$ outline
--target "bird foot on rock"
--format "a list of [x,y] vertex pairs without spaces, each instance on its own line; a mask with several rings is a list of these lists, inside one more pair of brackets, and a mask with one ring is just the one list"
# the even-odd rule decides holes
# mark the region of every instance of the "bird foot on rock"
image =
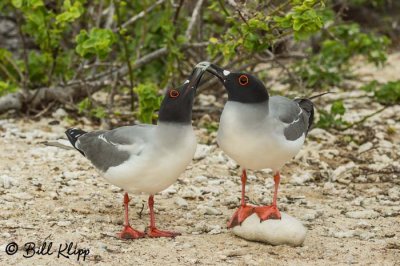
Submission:
[[255,207],[254,211],[258,216],[260,218],[260,222],[262,222],[268,219],[281,219],[281,215],[277,207],[278,206],[272,205],[270,206],[263,206]]
[[122,239],[137,239],[145,237],[145,233],[138,231],[134,229],[129,225],[125,225],[123,230],[118,234],[118,237]]
[[228,228],[232,228],[238,225],[242,225],[240,224],[248,217],[254,213],[254,208],[256,207],[249,205],[243,205],[239,207],[233,215],[227,225]]
[[167,231],[162,231],[154,227],[152,228],[150,227],[147,232],[147,236],[152,238],[163,237],[169,237],[173,238],[182,234],[179,233]]

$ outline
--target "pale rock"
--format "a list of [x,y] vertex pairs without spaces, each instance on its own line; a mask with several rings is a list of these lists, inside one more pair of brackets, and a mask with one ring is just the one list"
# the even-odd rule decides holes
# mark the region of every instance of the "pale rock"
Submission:
[[307,230],[302,224],[302,223],[293,217],[285,213],[281,212],[281,220],[270,219],[260,223],[259,217],[255,214],[248,217],[241,225],[235,226],[232,230],[234,234],[242,238],[252,241],[262,242],[267,243],[273,245],[281,245],[300,246],[304,241],[306,236]]
[[395,186],[391,188],[388,191],[388,195],[391,200],[396,201],[394,200],[399,200],[400,198],[400,188],[397,186]]
[[5,252],[6,249],[8,244],[3,244],[5,245],[0,245],[0,252]]
[[186,200],[180,197],[178,197],[175,199],[175,203],[181,208],[186,209],[188,206],[188,204]]
[[257,177],[254,175],[247,175],[247,180],[252,181],[257,180]]
[[385,140],[381,140],[380,142],[379,140],[379,147],[383,149],[387,149],[389,150],[393,149],[393,143],[390,142]]
[[114,193],[119,193],[123,191],[124,190],[119,187],[115,186],[111,184],[110,185],[110,190]]
[[182,198],[187,199],[193,199],[202,195],[201,189],[194,186],[190,186],[190,187],[185,188],[181,194]]
[[373,210],[363,210],[359,211],[352,211],[345,213],[346,217],[356,219],[371,219],[379,217],[380,215],[379,213]]
[[59,221],[57,224],[57,225],[62,227],[66,227],[72,224],[71,223],[70,221]]
[[334,183],[330,182],[326,182],[324,185],[323,189],[326,190],[331,190],[335,188],[335,187]]
[[225,164],[228,160],[227,156],[226,158],[223,152],[222,151],[218,153],[209,157],[209,159],[210,163],[215,164]]
[[11,195],[13,197],[17,199],[24,200],[28,200],[33,199],[33,196],[32,195],[25,192],[18,192],[20,193],[15,193]]
[[373,238],[375,237],[375,233],[371,232],[366,232],[360,231],[362,232],[356,232],[356,236],[357,234],[360,238],[360,239],[364,240],[368,240]]
[[348,172],[354,168],[355,167],[356,167],[355,163],[351,161],[352,162],[347,163],[346,165],[342,165],[337,168],[332,172],[331,176],[331,180],[334,181],[335,181],[341,177],[347,172]]
[[238,168],[238,167],[237,163],[233,160],[229,158],[228,159],[226,163],[227,167],[232,170]]
[[[386,169],[387,165],[388,164],[378,163],[371,163],[373,164],[369,164],[368,167],[370,170],[378,172],[384,170],[385,167]],[[375,157],[374,160],[375,162]]]
[[202,183],[206,181],[207,181],[207,177],[205,176],[199,175],[201,176],[196,176],[194,179],[194,181],[198,183]]
[[194,244],[186,242],[187,243],[183,243],[182,248],[185,249],[189,249],[194,247]]
[[322,149],[322,147],[319,143],[319,145],[313,142],[312,149],[310,149],[310,145],[306,145],[296,154],[295,159],[297,161],[301,160],[304,163],[306,163],[308,159],[312,158],[315,159],[315,158],[319,159],[319,153],[315,151],[318,151]]
[[[373,161],[375,162],[379,162],[384,164],[391,164],[393,161],[394,160],[388,157],[388,156],[384,154],[385,155],[381,155],[376,153],[374,154],[373,155]],[[386,168],[387,165],[385,165]]]
[[314,128],[309,132],[309,136],[311,136],[317,139],[323,140],[326,144],[332,144],[335,142],[336,138],[335,136],[331,134],[327,131],[323,129],[319,128]]
[[56,119],[60,120],[65,117],[69,115],[68,114],[63,108],[58,108],[53,114],[52,112],[52,117]]
[[67,179],[78,179],[78,177],[82,174],[79,172],[63,172],[63,176]]
[[169,195],[176,194],[177,192],[177,190],[172,186],[169,187],[161,192],[162,195]]
[[368,229],[372,227],[368,222],[361,220],[363,221],[358,222],[355,227],[355,228]]
[[206,145],[202,144],[198,144],[196,150],[195,154],[194,155],[194,160],[199,160],[204,158],[210,154],[213,148],[213,146]]
[[214,95],[210,94],[209,95],[205,94],[202,93],[197,96],[199,100],[200,105],[205,106],[211,105],[216,102],[216,97]]
[[0,235],[5,238],[10,238],[11,236],[11,234],[7,232],[5,232]]
[[330,235],[336,238],[350,238],[354,236],[355,235],[355,231],[354,230],[350,230],[348,231],[342,231],[336,232],[332,232]]
[[367,142],[365,143],[360,146],[359,146],[358,151],[359,155],[361,153],[363,153],[369,150],[373,147],[373,143],[369,142]]
[[210,180],[208,181],[208,185],[213,186],[217,186],[223,183],[223,180],[219,179],[215,179],[217,180]]
[[199,204],[198,209],[200,209],[203,214],[208,215],[221,215],[222,213],[221,211],[213,207],[201,205],[200,206]]
[[385,138],[385,133],[383,132],[376,132],[375,134],[375,138],[382,140]]
[[18,183],[15,178],[12,177],[7,175],[1,175],[0,178],[0,186],[5,187],[3,188],[8,189],[13,186],[17,186],[18,184]]
[[220,225],[213,225],[215,226],[210,226],[210,228],[211,230],[207,233],[212,235],[216,234],[220,234],[222,232],[221,227]]
[[325,157],[326,158],[330,159],[334,159],[335,157],[339,156],[340,152],[339,150],[335,149],[324,149],[319,151],[321,155]]
[[307,172],[306,172],[299,175],[293,175],[290,181],[290,183],[294,184],[295,185],[302,185],[306,182],[311,181],[313,178],[311,173]]
[[323,212],[321,211],[309,210],[311,211],[306,211],[303,216],[302,219],[303,220],[307,221],[311,221],[316,219],[321,216],[322,216]]

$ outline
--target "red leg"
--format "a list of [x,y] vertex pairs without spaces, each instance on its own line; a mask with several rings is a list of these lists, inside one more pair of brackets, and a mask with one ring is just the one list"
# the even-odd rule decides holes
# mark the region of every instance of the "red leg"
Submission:
[[150,211],[150,225],[147,234],[150,237],[175,237],[182,234],[178,233],[167,231],[162,231],[156,228],[155,222],[154,207],[153,209],[154,203],[154,197],[152,194],[150,197],[149,195],[148,203]]
[[236,226],[241,224],[247,217],[254,213],[254,207],[252,206],[247,205],[245,201],[245,189],[247,178],[246,170],[244,169],[243,168],[241,178],[242,188],[241,205],[236,211],[231,218],[227,225],[228,228],[232,228]]
[[255,210],[260,219],[260,222],[264,221],[268,219],[281,219],[281,215],[277,207],[277,197],[278,189],[280,181],[280,175],[279,171],[277,171],[274,176],[274,191],[273,202],[271,206],[264,206],[256,207]]
[[125,239],[135,239],[142,238],[146,235],[144,233],[136,230],[131,227],[129,223],[128,206],[130,200],[127,192],[126,194],[125,192],[124,199],[125,215],[124,228],[118,235],[120,238]]

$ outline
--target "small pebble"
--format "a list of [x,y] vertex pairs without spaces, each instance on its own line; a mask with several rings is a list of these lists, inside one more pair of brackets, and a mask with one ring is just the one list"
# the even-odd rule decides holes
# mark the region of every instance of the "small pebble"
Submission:
[[373,210],[364,210],[360,211],[352,211],[345,213],[346,217],[356,219],[371,219],[376,218],[380,216],[379,213]]
[[69,221],[60,221],[56,224],[59,226],[64,227],[71,225],[71,222]]
[[186,200],[180,197],[178,197],[175,199],[175,203],[181,208],[186,209],[188,206],[188,204]]

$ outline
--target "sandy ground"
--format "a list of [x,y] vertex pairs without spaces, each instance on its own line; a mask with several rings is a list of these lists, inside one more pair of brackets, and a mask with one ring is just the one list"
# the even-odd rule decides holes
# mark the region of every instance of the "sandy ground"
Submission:
[[[342,132],[314,129],[309,136],[303,150],[281,170],[283,178],[279,196],[280,209],[301,220],[309,231],[302,247],[274,246],[246,241],[235,236],[224,226],[239,202],[240,192],[239,167],[221,152],[215,143],[215,136],[201,129],[196,130],[201,144],[197,157],[175,185],[156,196],[157,222],[160,228],[178,231],[183,235],[173,239],[143,239],[126,242],[115,237],[122,228],[123,214],[122,200],[123,192],[105,181],[79,153],[41,145],[43,141],[56,139],[63,136],[63,131],[70,126],[64,119],[55,125],[53,118],[44,118],[37,121],[14,119],[0,120],[0,265],[111,264],[136,265],[270,265],[279,263],[285,265],[345,265],[349,264],[372,265],[400,265],[400,106],[393,106],[370,119],[362,126]],[[348,110],[346,119],[355,121],[381,107],[366,96],[365,92],[355,90],[326,96],[324,101],[345,97]],[[247,195],[251,204],[270,204],[273,182],[269,171],[250,172]],[[145,195],[132,195],[130,217],[132,226],[143,231],[149,222]],[[391,62],[400,62],[400,54],[393,54],[386,68],[368,71],[361,69],[367,79],[378,76],[380,80],[398,78],[398,72]],[[49,249],[54,253],[48,255],[38,249],[44,242],[53,246]],[[32,254],[28,242],[35,244],[37,254]],[[73,242],[68,259],[65,245]],[[20,247],[14,255],[8,255],[5,250],[11,253],[16,250],[13,241]],[[94,129],[89,125],[85,124],[85,129]],[[84,258],[83,252],[91,252]],[[145,208],[140,216],[143,203]]]

